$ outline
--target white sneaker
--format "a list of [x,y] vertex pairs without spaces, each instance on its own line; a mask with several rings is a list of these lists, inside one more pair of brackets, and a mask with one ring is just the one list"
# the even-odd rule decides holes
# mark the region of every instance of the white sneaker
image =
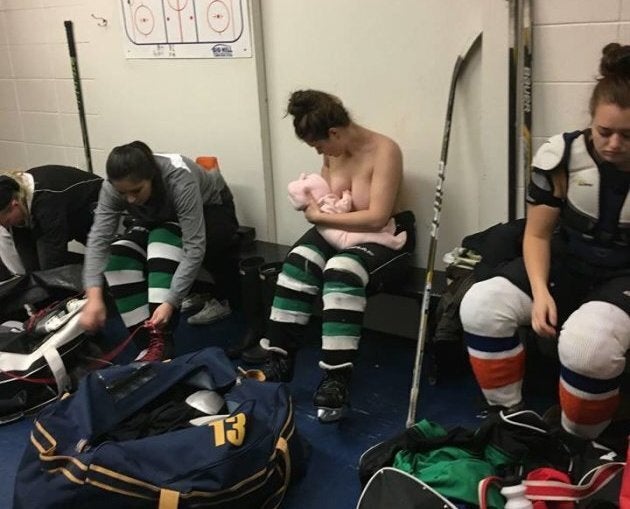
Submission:
[[196,312],[202,309],[206,302],[212,298],[210,294],[206,293],[196,294],[190,294],[184,298],[180,307],[180,312]]
[[198,325],[209,324],[226,317],[231,314],[231,309],[227,300],[221,302],[213,298],[205,303],[204,307],[196,314],[188,318],[187,323],[193,325]]
[[447,264],[467,267],[471,268],[481,261],[482,256],[470,249],[461,247],[457,247],[443,256],[443,262]]

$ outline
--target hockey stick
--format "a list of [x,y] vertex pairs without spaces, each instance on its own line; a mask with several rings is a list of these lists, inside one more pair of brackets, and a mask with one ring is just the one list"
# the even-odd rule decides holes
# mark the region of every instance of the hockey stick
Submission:
[[421,316],[410,397],[409,408],[406,425],[410,427],[414,425],[419,391],[420,378],[428,321],[428,315],[437,245],[437,240],[442,202],[450,135],[456,86],[464,64],[468,58],[472,50],[481,40],[482,34],[478,33],[469,43],[464,51],[458,56],[454,66],[451,81],[444,127],[440,160],[438,167],[438,176],[434,199],[434,214],[432,222],[430,243],[426,270],[425,283],[421,308]]
[[81,128],[84,150],[88,172],[93,173],[91,154],[84,108],[80,78],[77,57],[72,21],[64,21],[68,46],[72,69],[73,78]]
[[532,122],[532,20],[531,12],[532,6],[531,0],[522,0],[523,6],[522,5],[521,26],[520,49],[522,57],[522,69],[521,90],[519,106],[521,109],[520,142],[519,165],[522,169],[522,181],[524,192],[522,197],[524,206],[530,177],[532,154],[532,140],[531,136]]
[[509,38],[508,65],[508,182],[508,221],[516,220],[516,193],[518,169],[518,153],[517,146],[519,138],[517,131],[517,126],[519,125],[517,101],[517,91],[518,57],[517,32],[519,23],[517,14],[518,10],[517,5],[522,0],[509,0],[509,20],[508,24]]
[[[529,181],[532,150],[531,130],[532,122],[532,40],[531,0],[510,0],[510,54],[509,129],[508,194],[508,220],[516,220],[518,204],[525,205],[525,198]],[[525,192],[517,204],[517,192],[519,171],[523,173],[521,182]]]

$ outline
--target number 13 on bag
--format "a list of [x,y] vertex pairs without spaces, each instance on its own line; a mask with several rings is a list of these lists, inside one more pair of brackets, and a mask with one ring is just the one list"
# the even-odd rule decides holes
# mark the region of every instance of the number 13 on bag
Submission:
[[214,428],[214,434],[215,446],[219,447],[225,445],[227,441],[232,445],[237,447],[243,444],[245,436],[245,431],[246,417],[244,413],[240,413],[225,419],[212,422],[208,425]]

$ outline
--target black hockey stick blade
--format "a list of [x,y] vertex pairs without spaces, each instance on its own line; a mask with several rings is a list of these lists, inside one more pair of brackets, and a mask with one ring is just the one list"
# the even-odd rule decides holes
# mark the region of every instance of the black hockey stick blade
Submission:
[[482,37],[481,31],[472,38],[468,40],[463,50],[457,57],[453,70],[450,86],[446,115],[441,155],[441,161],[446,164],[450,134],[450,130],[455,96],[456,86],[464,65],[473,49],[479,44],[481,43]]
[[415,422],[422,364],[428,324],[428,315],[437,246],[437,241],[442,204],[443,186],[446,174],[446,167],[455,94],[458,79],[469,56],[474,47],[481,42],[482,34],[478,33],[475,37],[469,40],[464,49],[458,56],[455,63],[451,80],[449,94],[438,173],[438,179],[435,192],[434,203],[434,215],[432,223],[431,233],[425,278],[425,283],[421,307],[420,322],[416,350],[412,383],[410,392],[409,405],[406,426],[411,427]]

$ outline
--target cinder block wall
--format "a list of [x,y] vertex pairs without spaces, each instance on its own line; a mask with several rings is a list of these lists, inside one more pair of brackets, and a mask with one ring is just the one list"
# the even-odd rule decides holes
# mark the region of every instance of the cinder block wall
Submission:
[[630,0],[533,0],[533,130],[533,146],[536,150],[548,137],[558,133],[587,127],[590,122],[588,103],[597,73],[601,50],[605,44],[615,41],[630,45]]

